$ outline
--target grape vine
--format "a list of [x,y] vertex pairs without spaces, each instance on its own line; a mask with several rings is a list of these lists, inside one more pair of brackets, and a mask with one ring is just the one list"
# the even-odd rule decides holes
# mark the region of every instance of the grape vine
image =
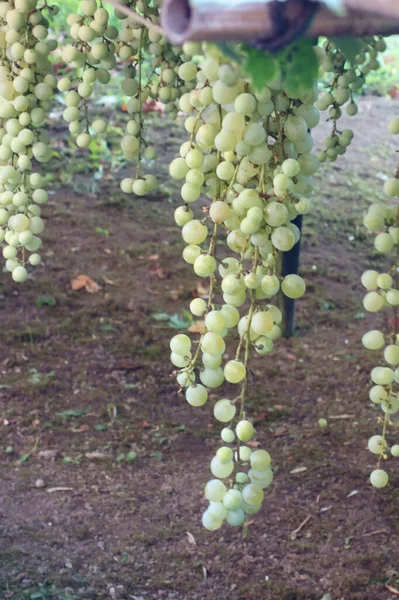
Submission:
[[[120,146],[125,159],[135,161],[134,173],[120,182],[123,193],[145,196],[158,186],[155,174],[145,172],[156,157],[156,149],[148,140],[145,118],[146,101],[160,101],[171,119],[184,112],[187,138],[169,167],[170,177],[182,183],[180,193],[182,202],[173,215],[186,245],[182,255],[198,277],[209,280],[208,292],[190,302],[190,313],[202,320],[202,331],[197,341],[182,333],[173,337],[170,343],[173,374],[188,403],[197,408],[207,403],[209,391],[229,383],[228,394],[221,393],[212,410],[221,427],[221,442],[209,466],[213,478],[204,487],[209,505],[201,519],[206,530],[218,530],[224,522],[237,527],[260,510],[265,492],[274,480],[270,454],[254,442],[255,430],[247,414],[246,403],[252,381],[251,364],[253,353],[269,355],[282,333],[281,297],[297,299],[305,294],[306,284],[298,274],[281,275],[282,253],[292,250],[301,233],[292,220],[311,211],[312,177],[324,161],[334,161],[345,153],[353,138],[352,130],[338,128],[344,106],[349,117],[357,115],[356,95],[364,84],[367,73],[379,67],[378,55],[385,50],[385,41],[378,36],[360,39],[355,57],[347,57],[335,40],[327,40],[313,49],[319,63],[324,93],[320,97],[317,85],[297,85],[277,71],[262,89],[214,44],[185,43],[182,48],[170,44],[159,27],[159,3],[145,0],[130,0],[114,13],[121,27],[115,27],[100,0],[81,0],[79,13],[68,15],[69,39],[62,51],[65,73],[57,80],[52,70],[52,56],[58,43],[49,36],[50,18],[57,16],[58,8],[40,0],[0,1],[0,162],[0,240],[6,269],[17,283],[27,280],[29,267],[40,264],[41,205],[49,199],[34,161],[47,162],[52,155],[44,125],[56,89],[64,95],[65,108],[62,114],[78,147],[88,148],[94,135],[105,135],[108,122],[93,115],[90,100],[96,84],[107,85],[116,70],[121,73],[121,88],[129,117]],[[374,204],[365,218],[365,226],[376,233],[375,246],[381,252],[395,254],[388,272],[366,271],[361,281],[368,290],[363,303],[372,313],[388,305],[393,307],[392,330],[386,334],[371,330],[362,338],[366,349],[384,349],[384,359],[391,367],[376,367],[372,372],[371,400],[383,408],[382,433],[369,439],[369,449],[378,456],[378,465],[369,478],[375,487],[385,487],[389,478],[380,465],[387,456],[386,437],[391,415],[398,411],[399,353],[397,333],[399,225],[397,207]],[[313,150],[312,130],[319,124],[320,111],[328,111],[331,131],[317,155]],[[387,196],[399,197],[398,171],[384,184]],[[390,124],[390,133],[399,134],[399,120]],[[399,445],[393,445],[390,454],[399,456]]]

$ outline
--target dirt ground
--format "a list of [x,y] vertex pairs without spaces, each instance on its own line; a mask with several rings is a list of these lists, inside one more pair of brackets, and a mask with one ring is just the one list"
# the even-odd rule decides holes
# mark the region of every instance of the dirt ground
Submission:
[[[90,175],[76,174],[68,185],[56,185],[71,165],[55,161],[51,200],[45,210],[44,263],[23,286],[14,284],[6,273],[0,279],[0,390],[1,412],[0,435],[1,472],[0,499],[0,600],[321,600],[394,600],[399,593],[398,463],[390,462],[391,484],[378,492],[367,481],[374,462],[366,447],[369,435],[378,432],[377,413],[368,400],[369,370],[374,360],[360,345],[361,334],[382,319],[364,313],[359,278],[365,267],[383,267],[384,261],[373,252],[372,239],[361,227],[361,216],[367,204],[381,197],[382,178],[395,168],[395,156],[385,126],[399,110],[397,102],[369,98],[362,101],[360,115],[349,122],[357,134],[352,148],[339,162],[325,166],[317,178],[314,213],[305,220],[301,272],[308,284],[307,296],[298,303],[296,337],[278,342],[273,355],[254,359],[249,411],[257,426],[257,438],[272,455],[275,477],[261,512],[253,518],[244,538],[241,529],[224,528],[215,534],[204,531],[199,520],[205,505],[202,488],[209,476],[208,465],[220,433],[211,415],[211,403],[193,410],[177,392],[169,376],[168,338],[175,332],[166,321],[154,319],[154,313],[183,314],[198,282],[181,257],[183,245],[172,215],[179,197],[167,179],[166,168],[185,133],[159,120],[151,135],[160,140],[161,157],[156,166],[163,182],[163,191],[151,198],[122,201],[117,181],[104,178],[90,195]],[[102,287],[98,292],[72,291],[70,281],[79,274],[87,274]],[[319,149],[329,127],[324,124],[316,136]],[[329,425],[324,433],[317,425],[318,418],[327,417]],[[35,487],[39,478],[46,487]]]

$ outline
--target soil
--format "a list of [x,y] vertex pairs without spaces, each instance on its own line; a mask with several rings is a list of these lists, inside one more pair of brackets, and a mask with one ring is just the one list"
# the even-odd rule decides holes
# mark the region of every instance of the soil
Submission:
[[[104,176],[92,189],[92,174],[72,170],[78,158],[89,170],[86,156],[67,151],[59,127],[53,135],[63,152],[48,171],[53,178],[50,203],[44,210],[47,223],[44,235],[43,264],[24,285],[14,284],[6,273],[0,280],[0,397],[1,401],[0,598],[18,600],[222,600],[393,600],[399,593],[398,469],[394,459],[389,461],[390,485],[378,492],[367,481],[374,460],[366,448],[369,436],[380,431],[379,414],[368,400],[369,371],[378,359],[363,350],[360,341],[363,332],[381,323],[382,317],[364,313],[359,278],[365,267],[383,268],[385,261],[373,251],[373,239],[360,226],[365,206],[382,197],[382,179],[395,168],[394,147],[387,141],[386,124],[399,111],[396,102],[369,98],[362,101],[360,115],[349,122],[357,134],[352,147],[340,161],[324,166],[316,179],[313,215],[305,218],[301,271],[309,286],[305,298],[298,302],[296,336],[278,341],[272,356],[254,358],[248,411],[257,425],[257,439],[272,455],[276,479],[267,492],[264,507],[245,530],[226,527],[214,534],[203,530],[200,517],[205,505],[202,487],[209,477],[208,464],[218,443],[219,429],[211,415],[211,403],[193,410],[177,392],[170,375],[168,338],[177,331],[159,317],[183,313],[199,281],[180,257],[183,245],[172,215],[178,200],[177,188],[167,181],[167,165],[184,137],[183,128],[155,118],[151,136],[160,140],[160,157],[155,166],[164,186],[156,196],[122,201],[117,180],[129,173],[128,165],[115,177]],[[95,293],[71,289],[71,280],[80,274],[88,275],[102,287]],[[318,130],[316,146],[320,148],[329,124]],[[317,426],[320,417],[328,418],[326,431]],[[394,417],[392,443],[399,423]]]

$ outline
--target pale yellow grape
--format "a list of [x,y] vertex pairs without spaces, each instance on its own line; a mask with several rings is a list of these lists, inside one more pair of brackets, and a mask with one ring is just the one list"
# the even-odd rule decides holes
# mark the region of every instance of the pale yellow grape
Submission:
[[370,481],[373,486],[377,488],[382,488],[386,486],[388,482],[388,476],[386,472],[384,470],[380,469],[376,469],[370,473]]
[[243,138],[245,142],[252,146],[257,146],[261,144],[265,141],[266,137],[266,133],[264,129],[261,124],[257,123],[251,123],[246,126],[244,131]]
[[209,480],[205,486],[204,493],[205,497],[208,501],[217,502],[221,502],[223,499],[227,491],[227,489],[224,483],[217,479]]
[[192,344],[191,340],[187,335],[183,334],[177,334],[171,338],[170,343],[170,348],[172,352],[183,355],[189,354],[191,349],[191,344]]
[[259,470],[252,468],[247,472],[251,482],[259,486],[263,489],[267,488],[271,484],[273,480],[273,470],[269,467],[264,470]]
[[391,452],[392,456],[397,457],[399,457],[399,444],[396,444],[391,447]]
[[251,327],[255,333],[260,335],[264,335],[270,332],[273,326],[273,319],[272,314],[268,311],[259,311],[254,314],[251,321]]
[[191,184],[186,182],[187,183],[184,183],[181,189],[181,196],[184,201],[185,202],[189,204],[195,202],[199,197],[201,193],[201,188],[195,186]]
[[308,127],[305,119],[300,116],[296,115],[289,115],[284,125],[284,131],[288,139],[294,142],[300,140],[304,137],[307,132]]
[[212,518],[224,520],[227,514],[227,511],[222,502],[210,502],[210,504],[207,510],[208,513]]
[[219,367],[214,369],[208,368],[203,369],[205,370],[200,371],[200,379],[203,385],[210,388],[214,388],[218,387],[223,383],[224,379],[224,375],[223,370]]
[[203,185],[205,180],[205,176],[203,172],[199,169],[191,169],[187,172],[186,177],[186,182],[195,188],[200,191],[202,186]]
[[376,237],[374,243],[375,247],[379,252],[384,253],[388,253],[392,250],[394,243],[393,237],[392,237],[390,233],[389,233],[383,232],[385,233],[379,233]]
[[229,216],[231,210],[229,205],[225,202],[219,200],[212,203],[210,207],[209,214],[213,222],[219,224],[225,221]]
[[205,325],[209,331],[219,332],[226,327],[226,320],[222,312],[216,310],[212,310],[206,315],[205,320]]
[[240,421],[239,421],[236,427],[236,434],[239,440],[243,442],[245,442],[249,441],[253,438],[254,434],[254,428],[251,422],[247,420],[242,420]]
[[226,380],[230,383],[238,383],[244,379],[246,374],[246,370],[245,366],[241,361],[237,360],[232,360],[227,362],[224,368],[224,376]]
[[221,422],[226,423],[233,419],[236,413],[236,405],[232,404],[230,400],[226,399],[223,399],[216,402],[214,406],[213,412],[216,419]]
[[261,281],[261,287],[265,294],[269,297],[273,296],[277,294],[280,288],[280,283],[278,277],[274,275],[265,275]]
[[384,305],[384,297],[374,291],[372,291],[367,293],[364,297],[363,301],[363,305],[366,310],[370,312],[376,312],[380,310]]
[[367,270],[362,274],[361,278],[361,282],[364,287],[368,290],[373,290],[377,289],[378,285],[377,282],[379,274],[377,271],[373,270]]
[[209,512],[209,509],[203,513],[202,518],[202,524],[204,528],[210,531],[215,531],[221,527],[223,523],[223,520],[221,519]]
[[207,309],[207,304],[205,300],[201,298],[194,298],[190,303],[190,310],[194,316],[200,317],[204,315]]
[[389,385],[393,382],[394,378],[394,371],[387,367],[375,367],[371,372],[371,377],[374,383],[378,385]]
[[212,91],[214,99],[218,104],[225,105],[229,104],[234,101],[238,94],[238,89],[237,85],[231,86],[226,85],[222,81],[218,80],[212,87]]
[[186,246],[183,251],[183,258],[186,262],[190,264],[194,264],[195,260],[201,255],[201,249],[198,245],[193,244]]
[[238,95],[234,103],[234,108],[237,113],[247,116],[250,116],[256,109],[257,103],[256,99],[252,94],[248,93],[243,93]]
[[275,228],[271,236],[272,243],[278,250],[283,251],[290,251],[295,244],[295,239],[294,235],[291,230],[284,226]]
[[194,219],[183,226],[182,232],[182,236],[184,241],[189,244],[200,244],[204,242],[208,234],[208,230],[206,226],[199,221]]
[[174,217],[176,224],[182,227],[187,223],[193,219],[193,213],[191,209],[186,206],[181,206],[176,209],[174,213]]
[[282,164],[281,167],[283,175],[284,175],[290,178],[295,177],[300,171],[300,165],[297,160],[291,158],[287,158]]
[[234,510],[240,508],[242,501],[242,495],[240,491],[236,489],[231,489],[226,492],[226,493],[223,498],[223,504],[227,510]]
[[197,74],[197,68],[195,64],[191,62],[188,62],[181,64],[178,70],[178,74],[181,79],[185,81],[189,81],[194,80]]
[[303,279],[299,276],[295,274],[288,274],[283,280],[281,284],[281,288],[284,294],[288,297],[294,299],[301,298],[299,297],[303,296],[306,290],[306,285]]
[[202,354],[202,361],[205,367],[212,369],[215,369],[221,365],[222,361],[222,355],[220,354],[212,355],[208,353],[204,352]]
[[191,353],[188,353],[188,354],[184,356],[180,354],[173,352],[172,351],[170,358],[171,361],[173,365],[179,368],[181,368],[185,367],[189,364],[192,357],[191,358]]
[[362,343],[367,349],[372,350],[376,350],[380,349],[385,345],[385,341],[383,333],[377,330],[371,330],[363,335],[362,339]]
[[235,112],[228,112],[224,117],[222,123],[222,128],[227,131],[241,137],[246,125],[244,115],[239,114]]
[[212,125],[208,124],[205,124],[200,126],[196,134],[196,141],[199,147],[204,149],[211,148],[214,144],[217,133],[216,129]]
[[242,493],[242,497],[245,502],[250,505],[256,505],[261,504],[264,498],[264,493],[261,487],[254,483],[250,483],[243,488]]
[[377,278],[377,284],[379,288],[383,289],[387,289],[391,288],[393,284],[393,280],[391,276],[387,273],[381,273]]
[[288,215],[288,211],[285,205],[281,203],[275,202],[270,202],[267,206],[265,210],[265,219],[268,224],[273,227],[277,227],[283,225],[287,221]]
[[391,345],[387,345],[384,351],[384,358],[390,365],[394,365],[395,366],[399,364],[399,346],[393,345],[395,344],[389,344]]
[[368,449],[373,453],[379,455],[385,450],[386,446],[386,442],[382,436],[380,435],[373,435],[368,441]]
[[390,394],[387,399],[381,401],[381,407],[384,413],[389,414],[396,414],[399,410],[399,399],[397,395]]
[[232,178],[234,174],[235,169],[234,165],[231,162],[223,161],[217,166],[216,173],[216,174],[218,178],[223,180],[224,181],[231,181]]
[[176,378],[178,384],[182,387],[187,387],[193,385],[195,382],[195,375],[194,373],[190,373],[187,371],[182,371],[184,372],[179,373]]
[[399,118],[395,118],[391,120],[389,124],[388,129],[391,134],[395,135],[399,134]]
[[264,470],[269,467],[271,460],[270,454],[264,450],[256,450],[251,453],[250,460],[251,467],[258,470]]
[[240,318],[240,314],[236,307],[226,304],[221,307],[220,312],[223,316],[225,320],[225,327],[230,328],[235,327],[238,323]]
[[392,289],[387,292],[386,299],[388,303],[392,306],[399,306],[399,291],[395,289]]
[[263,336],[256,339],[255,350],[259,355],[266,355],[272,352],[274,347],[274,345],[273,340],[266,336]]
[[385,182],[384,187],[384,192],[387,196],[392,197],[398,196],[399,194],[399,179],[395,178],[390,178]]
[[235,510],[228,510],[226,516],[226,520],[229,525],[234,526],[241,526],[245,521],[245,515],[244,511],[240,508],[239,508]]
[[195,148],[188,151],[185,157],[186,162],[190,169],[194,169],[199,168],[203,165],[204,160],[204,156],[202,152],[199,150]]
[[216,477],[222,479],[226,478],[230,476],[234,469],[234,462],[232,461],[228,463],[222,463],[216,456],[211,460],[210,467],[211,473]]
[[233,457],[233,452],[231,448],[226,446],[222,446],[217,450],[216,455],[220,462],[224,463],[228,463],[232,461]]
[[227,131],[221,130],[215,137],[214,142],[215,148],[221,152],[233,151],[235,147],[236,143],[236,136]]
[[25,267],[21,266],[18,266],[12,270],[12,279],[16,282],[20,283],[25,282],[28,276],[28,273]]
[[189,170],[189,168],[184,158],[179,157],[172,160],[169,166],[169,172],[170,176],[174,179],[180,180],[185,178]]
[[213,355],[222,354],[225,350],[225,343],[222,337],[218,333],[212,332],[208,332],[203,336],[201,347],[203,351]]
[[372,402],[376,403],[380,403],[381,401],[386,399],[388,395],[385,389],[380,385],[375,385],[370,389],[369,393],[369,397]]
[[233,431],[230,429],[226,427],[224,428],[223,428],[221,432],[221,436],[222,440],[226,443],[233,443],[235,439],[235,435]]
[[199,407],[204,405],[208,398],[208,393],[206,389],[202,384],[196,384],[191,386],[186,389],[186,399],[189,404],[195,407]]

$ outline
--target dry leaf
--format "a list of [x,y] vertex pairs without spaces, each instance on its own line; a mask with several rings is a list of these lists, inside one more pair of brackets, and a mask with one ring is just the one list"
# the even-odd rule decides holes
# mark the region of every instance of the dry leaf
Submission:
[[298,467],[290,471],[291,474],[294,474],[301,473],[307,470],[307,467]]
[[89,430],[89,426],[86,424],[82,424],[81,426],[75,429],[72,429],[73,432],[84,432]]
[[196,541],[194,537],[191,533],[187,531],[186,534],[188,538],[188,540],[191,544],[196,545]]
[[260,442],[256,441],[250,441],[246,443],[247,446],[256,448],[256,447],[260,446]]
[[199,281],[195,289],[191,291],[193,297],[208,297],[209,295],[209,285],[206,285],[208,284]]
[[141,428],[144,429],[150,428],[151,426],[148,421],[144,420],[141,424]]
[[74,488],[68,487],[55,487],[53,488],[48,488],[47,491],[49,493],[57,492],[62,491],[73,491]]
[[162,280],[166,279],[169,277],[169,273],[158,264],[160,263],[156,263],[149,269],[149,273],[150,277]]
[[95,281],[88,276],[83,274],[79,274],[75,279],[71,280],[71,286],[72,290],[77,291],[75,290],[85,289],[87,292],[92,293],[98,292],[101,288]]
[[205,321],[196,321],[194,324],[189,327],[188,326],[188,331],[192,333],[198,333],[203,334],[201,333],[205,332]]

